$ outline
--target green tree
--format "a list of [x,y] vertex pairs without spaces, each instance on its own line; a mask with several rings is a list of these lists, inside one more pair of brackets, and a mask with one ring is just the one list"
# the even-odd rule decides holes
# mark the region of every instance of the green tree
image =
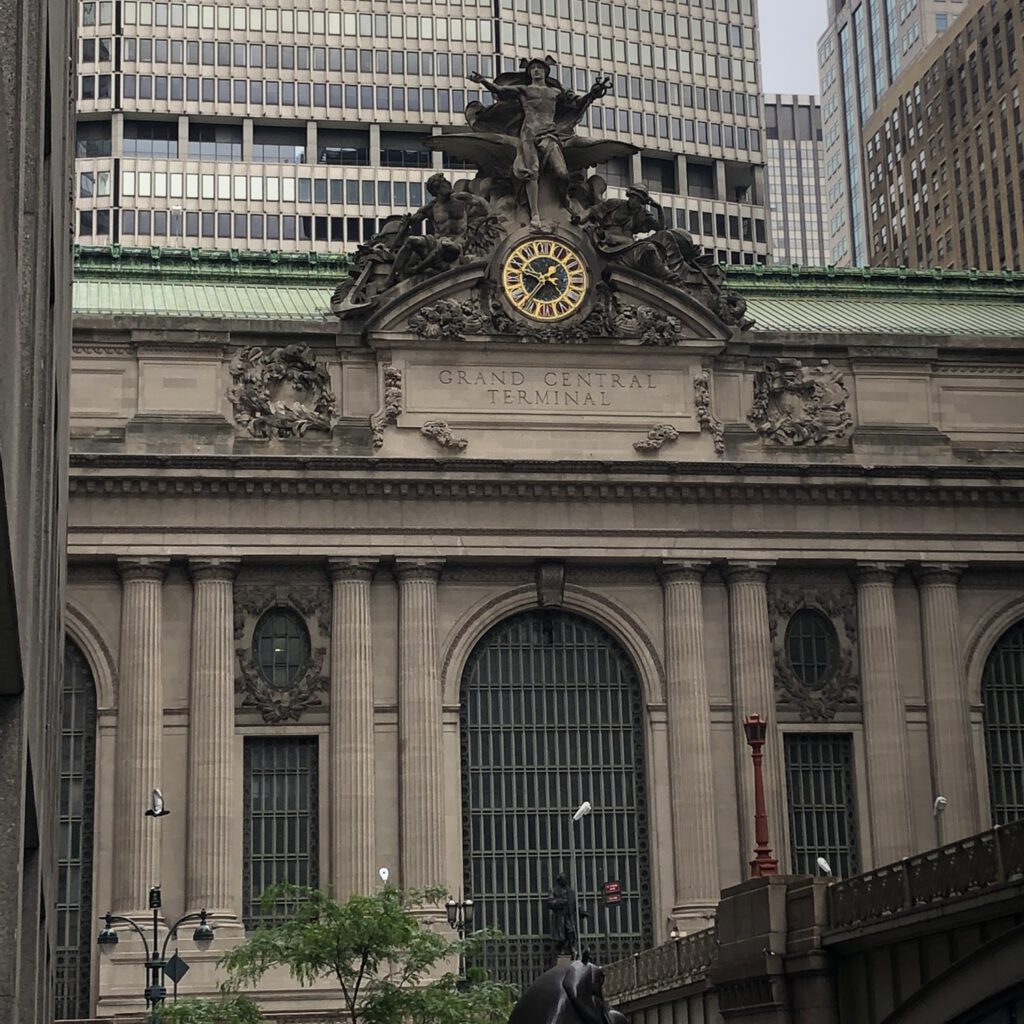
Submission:
[[157,1019],[163,1024],[264,1024],[265,1020],[256,1003],[247,997],[238,995],[226,995],[220,999],[214,1000],[190,998],[174,1003],[164,1003],[157,1012]]
[[442,888],[406,892],[390,886],[371,895],[354,895],[342,904],[318,889],[278,885],[263,895],[263,912],[280,912],[283,905],[292,911],[284,921],[270,927],[258,927],[243,944],[228,952],[220,962],[229,975],[225,984],[231,991],[256,982],[271,968],[284,966],[303,987],[332,978],[339,986],[351,1024],[505,1024],[516,994],[512,986],[495,982],[476,970],[466,986],[450,970],[438,976],[438,971],[461,956],[471,955],[485,942],[495,940],[495,932],[479,931],[462,940],[450,939],[423,925],[415,910],[440,903],[447,894]]

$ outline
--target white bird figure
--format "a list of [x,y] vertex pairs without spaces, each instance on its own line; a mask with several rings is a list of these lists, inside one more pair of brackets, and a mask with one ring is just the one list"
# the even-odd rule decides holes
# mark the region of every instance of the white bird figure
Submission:
[[378,872],[378,874],[382,882],[386,885],[388,881],[390,876],[390,870],[386,867],[381,867]]
[[827,876],[832,876],[833,873],[830,865],[826,858],[820,856],[816,858],[816,863],[819,869]]
[[941,795],[936,797],[933,806],[933,817],[937,817],[944,812],[948,804],[948,799]]
[[159,788],[152,789],[151,803],[151,807],[145,812],[146,816],[157,817],[165,816],[170,813],[165,807],[165,802],[162,794]]
[[577,822],[587,815],[591,813],[592,809],[592,804],[588,801],[584,801],[573,815],[573,821]]

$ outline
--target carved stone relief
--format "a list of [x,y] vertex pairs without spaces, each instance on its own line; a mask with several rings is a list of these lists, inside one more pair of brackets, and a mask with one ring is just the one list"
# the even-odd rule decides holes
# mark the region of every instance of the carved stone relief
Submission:
[[474,298],[461,301],[444,299],[422,308],[409,319],[409,326],[419,337],[429,340],[464,341],[466,334],[477,334],[486,330],[489,326],[487,319],[481,308],[479,300]]
[[[852,589],[840,586],[826,586],[805,588],[793,585],[775,586],[769,585],[767,594],[770,631],[774,657],[774,677],[778,706],[795,708],[804,721],[825,721],[833,719],[839,710],[857,708],[860,703],[860,690],[855,599]],[[808,686],[791,664],[786,649],[786,632],[791,618],[799,609],[811,609],[820,613],[829,621],[835,632],[836,645],[828,669],[815,686]]]
[[842,372],[830,366],[825,359],[818,367],[805,367],[799,359],[781,358],[767,361],[763,370],[754,375],[754,404],[748,416],[749,421],[759,433],[782,445],[795,446],[845,438],[852,427],[852,417],[846,406],[849,396]]
[[723,425],[714,415],[711,409],[710,380],[710,371],[704,370],[694,378],[694,390],[696,418],[702,430],[711,434],[716,454],[722,455],[725,449]]
[[384,430],[389,426],[394,426],[402,410],[402,371],[390,364],[383,368],[383,398],[381,408],[371,417],[370,424],[372,432],[372,445],[375,450],[379,449],[384,444]]
[[420,431],[422,435],[434,441],[440,446],[447,449],[464,450],[468,445],[468,439],[456,437],[446,422],[438,420],[432,420],[423,424]]
[[634,449],[639,452],[648,452],[660,450],[664,443],[677,440],[680,436],[678,431],[670,424],[659,424],[649,430],[646,437],[633,443]]
[[326,365],[318,361],[309,345],[294,344],[267,351],[255,345],[242,350],[230,361],[229,370],[233,382],[226,393],[233,406],[235,422],[253,437],[261,439],[303,437],[309,430],[329,432],[336,417],[336,403]]
[[[331,602],[329,586],[310,583],[287,584],[241,583],[234,587],[234,633],[237,661],[235,687],[242,707],[255,707],[267,723],[298,721],[303,711],[322,704],[322,694],[327,692],[330,683],[325,664],[330,631]],[[253,656],[253,635],[259,621],[266,612],[275,607],[286,608],[298,614],[305,624],[310,639],[308,659],[288,688],[274,687],[264,676]]]
[[536,570],[536,582],[538,605],[542,607],[561,607],[564,601],[565,571],[564,563],[550,561],[538,563]]

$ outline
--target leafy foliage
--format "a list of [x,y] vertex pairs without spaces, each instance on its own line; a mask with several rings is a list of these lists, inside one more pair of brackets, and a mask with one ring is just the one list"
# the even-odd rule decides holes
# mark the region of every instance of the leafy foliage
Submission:
[[515,989],[475,972],[466,986],[451,972],[437,973],[461,955],[470,955],[483,943],[497,937],[490,931],[476,932],[462,940],[452,940],[422,925],[415,911],[441,902],[447,894],[442,888],[406,892],[390,886],[371,895],[354,895],[342,904],[318,889],[281,885],[269,889],[261,899],[264,912],[279,913],[283,903],[294,911],[279,925],[256,929],[245,943],[226,953],[220,964],[227,969],[229,989],[256,982],[269,970],[283,965],[303,987],[331,977],[339,984],[351,1024],[505,1024],[515,997]]
[[264,1024],[265,1020],[256,1003],[246,996],[228,995],[218,1000],[196,999],[186,999],[176,1003],[165,1003],[157,1010],[157,1019],[163,1024]]

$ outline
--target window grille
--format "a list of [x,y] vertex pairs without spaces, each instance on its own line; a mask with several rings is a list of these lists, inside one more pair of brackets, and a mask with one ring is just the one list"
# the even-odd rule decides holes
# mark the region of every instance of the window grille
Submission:
[[96,707],[95,687],[91,671],[81,651],[71,641],[65,641],[62,702],[59,808],[57,928],[55,955],[55,1018],[74,1019],[90,1017],[91,952],[94,932],[92,909],[92,880]]
[[310,651],[309,635],[304,623],[294,612],[284,608],[272,608],[263,615],[255,627],[253,638],[253,653],[255,662],[267,683],[278,689],[287,689],[298,677],[306,666]]
[[1024,818],[1024,620],[1009,628],[997,642],[986,662],[982,683],[990,795],[993,824],[1002,825]]
[[827,859],[835,876],[848,877],[859,873],[856,824],[853,797],[852,762],[852,737],[848,734],[825,733],[821,734],[791,733],[783,737],[789,801],[789,815],[792,869],[795,873],[818,874],[816,859],[820,856]]
[[318,742],[316,737],[281,738],[277,737],[246,737],[244,751],[244,818],[243,915],[245,927],[272,926],[288,917],[290,906],[282,901],[269,911],[261,910],[260,897],[265,890],[279,882],[314,887],[319,884],[318,819]]
[[[479,925],[498,927],[507,938],[491,943],[477,963],[497,978],[525,986],[556,961],[545,904],[559,871],[570,875],[570,828],[575,828],[577,887],[589,917],[582,922],[583,943],[597,962],[609,963],[651,946],[650,878],[642,698],[635,670],[623,649],[599,627],[573,614],[532,610],[501,622],[479,642],[463,675],[461,715],[465,892],[475,898]],[[619,880],[623,901],[611,907],[600,906],[597,896],[603,882]],[[573,826],[572,814],[585,798],[593,804],[593,813]]]
[[837,643],[835,628],[818,610],[803,608],[794,612],[789,621],[785,636],[786,655],[795,674],[806,686],[813,687],[823,683],[835,666]]

